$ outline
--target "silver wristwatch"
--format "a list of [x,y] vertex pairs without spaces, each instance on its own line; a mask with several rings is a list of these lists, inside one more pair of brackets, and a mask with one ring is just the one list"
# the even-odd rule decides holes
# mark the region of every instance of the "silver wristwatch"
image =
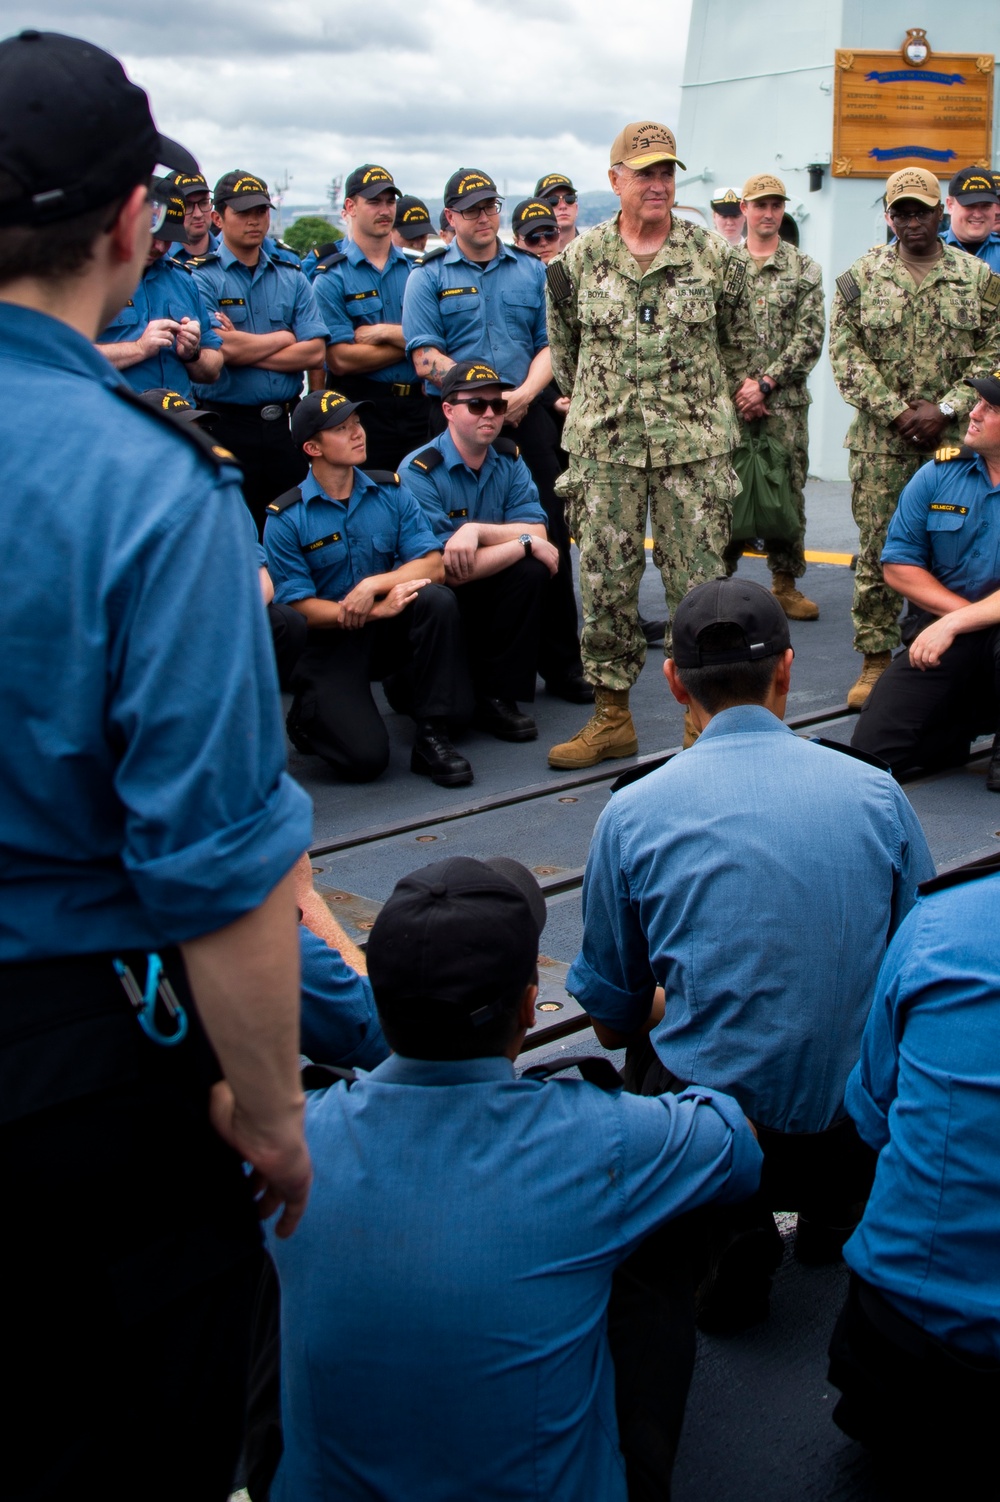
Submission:
[[939,407],[939,410],[943,416],[949,419],[953,418],[955,415],[955,410],[953,406],[946,402],[938,403]]
[[517,540],[524,548],[525,557],[528,558],[532,556],[532,547],[533,539],[531,534],[524,533],[519,536]]

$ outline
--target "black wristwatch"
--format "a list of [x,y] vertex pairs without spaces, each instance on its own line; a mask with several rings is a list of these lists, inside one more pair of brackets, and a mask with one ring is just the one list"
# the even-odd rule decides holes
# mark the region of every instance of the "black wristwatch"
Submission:
[[774,389],[774,384],[768,378],[764,377],[758,379],[758,385],[761,392],[765,398],[769,397]]
[[532,557],[532,547],[533,539],[531,534],[524,533],[519,536],[517,540],[523,547],[526,559]]

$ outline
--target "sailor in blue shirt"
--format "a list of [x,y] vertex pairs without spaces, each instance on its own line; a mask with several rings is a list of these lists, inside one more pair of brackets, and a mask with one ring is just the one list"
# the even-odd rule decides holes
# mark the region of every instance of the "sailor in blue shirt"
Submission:
[[[587,864],[583,896],[584,942],[567,978],[567,989],[583,1003],[607,1047],[631,1042],[628,1077],[644,1091],[697,1079],[733,1094],[760,1131],[766,1168],[760,1210],[800,1209],[798,1256],[806,1261],[834,1258],[857,1215],[849,1207],[864,1196],[872,1168],[844,1110],[844,1087],[858,1052],[877,970],[891,935],[913,903],[917,882],[934,874],[928,848],[915,814],[889,773],[830,748],[801,740],[781,724],[793,661],[784,614],[768,590],[735,580],[709,582],[689,592],[676,613],[667,677],[674,696],[689,706],[700,736],[691,748],[615,794],[598,821]],[[720,1286],[700,1310],[703,1329],[750,1323],[767,1311],[766,1275],[744,1302]],[[769,1217],[761,1213],[759,1259],[765,1269],[767,1244],[780,1259],[780,1243]],[[657,986],[665,991],[665,1005],[653,1008]]]
[[174,192],[180,196],[184,204],[184,238],[178,237],[170,247],[169,255],[183,262],[202,256],[215,249],[219,239],[219,232],[213,228],[211,195],[207,181],[201,173],[176,172],[170,180]]
[[502,740],[525,741],[537,738],[535,721],[518,707],[518,700],[534,700],[543,591],[559,563],[557,549],[547,540],[545,518],[536,487],[514,441],[500,435],[506,403],[498,373],[482,360],[453,364],[443,378],[443,411],[448,428],[428,446],[405,459],[400,472],[420,503],[426,520],[444,549],[445,580],[457,594],[476,693],[475,724]]
[[221,414],[215,436],[238,456],[244,468],[244,496],[261,533],[268,502],[304,478],[305,469],[300,450],[291,441],[288,420],[301,392],[304,370],[320,364],[327,332],[309,285],[298,266],[271,254],[265,247],[272,206],[265,182],[247,172],[230,172],[217,182],[213,196],[221,240],[216,249],[190,263],[206,304],[219,315],[226,365],[210,399],[213,407]]
[[[458,1502],[535,1498],[540,1502],[625,1502],[632,1421],[647,1396],[641,1383],[616,1397],[607,1318],[614,1271],[649,1233],[692,1207],[744,1197],[756,1186],[761,1156],[742,1114],[729,1098],[701,1088],[646,1101],[626,1094],[607,1060],[584,1061],[590,1081],[516,1076],[513,1062],[532,1022],[544,901],[533,876],[514,861],[454,858],[402,879],[375,922],[368,944],[369,974],[392,1057],[369,1074],[310,1096],[307,1128],[317,1176],[308,1215],[294,1241],[270,1243],[281,1283],[283,1457],[270,1494],[275,1502],[318,1502],[325,1498]],[[694,1351],[675,1352],[680,1412]],[[669,1416],[650,1402],[659,1429]]]
[[305,482],[270,504],[264,542],[277,602],[291,604],[305,617],[310,633],[292,678],[295,697],[287,722],[288,734],[300,752],[322,756],[342,778],[366,782],[382,774],[389,762],[388,731],[371,695],[370,681],[391,676],[390,702],[407,706],[418,724],[410,768],[444,786],[461,786],[473,780],[471,768],[450,743],[446,722],[470,717],[471,699],[458,610],[452,592],[445,587],[440,547],[414,498],[394,473],[356,468],[365,462],[365,436],[354,403],[334,390],[309,394],[292,415],[292,437],[313,465]]
[[327,386],[340,390],[352,401],[366,401],[360,417],[367,436],[368,463],[376,467],[396,470],[404,456],[428,437],[429,406],[411,359],[405,354],[402,324],[403,297],[412,262],[391,241],[399,189],[386,168],[368,163],[350,172],[345,185],[344,217],[350,222],[351,236],[341,249],[318,265],[313,285],[318,306],[327,323]]
[[918,1466],[942,1462],[952,1485],[977,1484],[995,1456],[995,1417],[1000,1378],[1000,1189],[995,1148],[1000,1133],[1000,975],[996,939],[1000,917],[1000,858],[992,856],[921,885],[919,901],[895,936],[879,975],[859,1061],[848,1082],[847,1104],[862,1136],[879,1155],[874,1185],[861,1223],[843,1251],[855,1277],[831,1344],[830,1380],[845,1393],[833,1416],[850,1435]]
[[851,744],[882,759],[897,773],[915,766],[938,767],[965,761],[972,738],[986,731],[994,733],[993,751],[985,785],[989,791],[1000,791],[1000,370],[985,377],[966,380],[981,397],[970,414],[964,446],[941,449],[903,488],[881,556],[886,582],[915,605],[922,629],[908,648],[897,655],[879,680],[860,715]]
[[157,187],[162,196],[154,208],[163,221],[154,232],[144,274],[132,297],[98,336],[97,346],[137,393],[152,388],[168,388],[190,398],[194,381],[206,386],[217,381],[222,369],[222,339],[216,333],[191,273],[168,252],[174,237],[185,234],[183,201],[168,179],[160,179]]
[[[440,397],[443,377],[454,361],[484,361],[500,374],[507,403],[505,435],[515,439],[536,484],[547,519],[548,534],[559,550],[561,565],[543,593],[539,667],[550,693],[574,703],[593,702],[593,693],[583,674],[564,500],[554,490],[561,467],[558,432],[545,401],[552,377],[545,308],[545,271],[541,261],[529,251],[506,246],[498,235],[501,204],[493,178],[475,169],[459,169],[444,187],[445,212],[457,236],[448,249],[429,252],[410,277],[404,298],[403,321],[406,349],[432,397]],[[431,432],[441,432],[446,422],[437,403],[431,404]]]
[[943,241],[985,261],[995,273],[1000,273],[1000,235],[994,232],[995,212],[1000,199],[992,173],[987,168],[972,166],[955,174],[950,183],[945,205],[952,221],[942,236]]
[[[225,1496],[240,1450],[246,1340],[260,1242],[246,1159],[267,1202],[285,1202],[283,1235],[293,1231],[309,1192],[298,1063],[298,965],[291,869],[310,837],[310,801],[287,776],[273,663],[235,467],[225,450],[140,400],[92,343],[134,291],[151,241],[150,179],[158,164],[197,171],[193,158],[155,131],[145,94],[92,42],[31,29],[0,43],[0,330],[0,436],[4,457],[0,691],[0,1161],[18,1223],[5,1240],[5,1357],[19,1378],[6,1402],[5,1489],[21,1495],[80,1491],[97,1472],[108,1497],[128,1496],[136,1474],[155,1473],[165,1495],[182,1494],[195,1472],[210,1495]],[[65,1256],[65,1226],[73,1226],[74,1254]]]

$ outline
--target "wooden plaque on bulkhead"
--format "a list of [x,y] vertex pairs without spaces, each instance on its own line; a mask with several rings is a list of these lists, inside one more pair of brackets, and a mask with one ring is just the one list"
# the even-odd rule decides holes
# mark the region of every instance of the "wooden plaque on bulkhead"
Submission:
[[961,167],[991,164],[994,55],[930,53],[923,64],[915,67],[899,52],[837,50],[835,62],[834,123],[832,174],[839,177],[885,178],[904,166],[922,166],[945,180]]

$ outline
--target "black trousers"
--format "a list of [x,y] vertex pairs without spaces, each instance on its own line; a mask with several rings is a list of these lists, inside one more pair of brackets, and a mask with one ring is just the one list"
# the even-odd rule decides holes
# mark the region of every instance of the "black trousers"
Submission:
[[383,772],[389,763],[389,734],[371,693],[370,682],[393,674],[406,676],[405,696],[415,718],[469,719],[473,709],[458,605],[451,589],[431,583],[418,592],[414,602],[396,618],[373,622],[356,631],[312,629],[291,677],[294,698],[290,719],[309,738],[318,754],[346,781],[371,781]]
[[294,668],[307,643],[308,627],[304,616],[289,605],[271,601],[267,609],[280,686],[283,691],[291,691],[291,679]]
[[229,404],[213,404],[212,410],[220,412],[211,429],[214,440],[234,454],[244,468],[243,491],[245,500],[262,538],[267,504],[278,496],[300,484],[308,474],[308,464],[303,454],[292,442],[287,415],[268,420],[260,417],[260,407],[241,407]]
[[[958,636],[936,667],[922,671],[910,665],[908,650],[901,651],[875,685],[860,715],[850,744],[881,758],[898,774],[918,765],[933,770],[965,759],[971,739],[986,730],[996,732],[1000,727],[1000,626]],[[920,629],[934,618],[925,616]]]
[[336,389],[353,401],[364,401],[371,404],[362,408],[358,415],[366,435],[367,449],[364,467],[387,470],[395,472],[408,454],[425,446],[428,428],[430,400],[419,391],[408,396],[394,396],[387,389],[387,384],[362,377],[327,375],[327,386]]
[[165,956],[175,990],[192,1018],[190,1037],[174,1049],[159,1048],[142,1035],[107,956],[1,968],[0,1073],[3,1083],[0,1165],[9,1211],[0,1253],[4,1291],[4,1359],[12,1381],[4,1405],[3,1496],[22,1502],[48,1502],[97,1490],[109,1502],[133,1502],[137,1487],[156,1502],[224,1502],[231,1490],[242,1437],[252,1300],[262,1253],[255,1212],[239,1159],[211,1129],[207,1116],[209,1082],[219,1069],[197,1023],[178,958]]
[[[556,683],[570,676],[582,675],[578,615],[574,591],[569,536],[564,500],[555,493],[554,484],[562,470],[559,428],[547,408],[539,402],[534,402],[517,428],[504,428],[504,433],[517,443],[539,492],[539,497],[546,514],[549,539],[559,550],[559,570],[555,576],[548,576],[543,593],[537,670],[544,680]],[[431,436],[435,436],[446,428],[440,400],[431,401]]]
[[499,573],[455,587],[454,592],[460,612],[473,684],[477,697],[530,702],[534,700],[539,652],[539,632],[546,586],[550,576],[545,566],[536,558],[524,558]]
[[852,1273],[847,1299],[830,1341],[829,1381],[843,1393],[832,1416],[842,1431],[867,1446],[888,1464],[890,1478],[902,1484],[902,1496],[923,1497],[946,1480],[950,1492],[966,1488],[992,1495],[993,1483],[983,1484],[983,1477],[995,1473],[995,1423],[1000,1400],[1000,1363],[965,1354],[936,1340],[888,1304],[875,1289]]

